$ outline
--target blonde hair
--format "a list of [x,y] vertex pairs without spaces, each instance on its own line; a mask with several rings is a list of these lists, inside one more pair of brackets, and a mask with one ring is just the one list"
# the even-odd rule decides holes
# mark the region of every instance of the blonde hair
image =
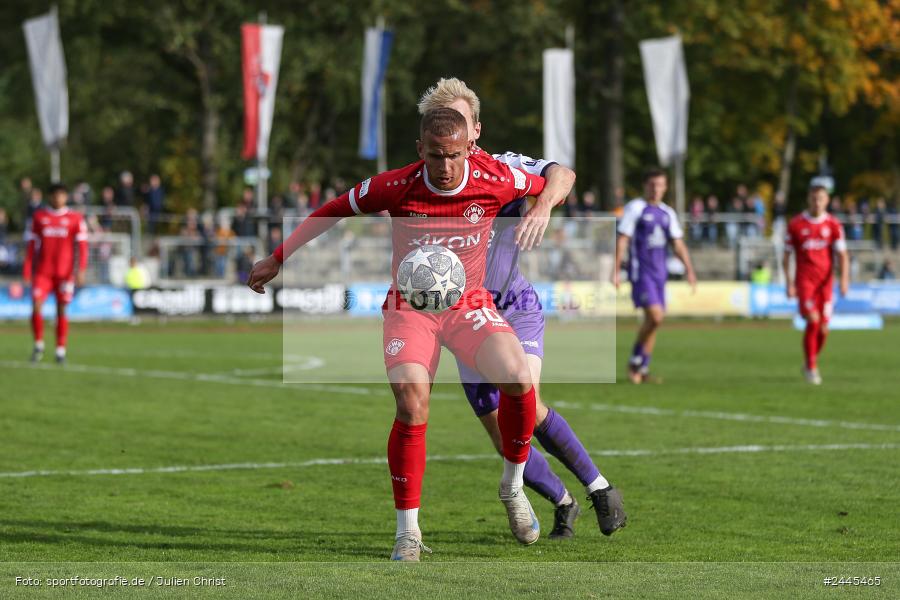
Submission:
[[474,124],[479,122],[480,108],[480,100],[473,90],[468,87],[465,82],[457,78],[441,78],[436,84],[425,91],[418,104],[418,112],[423,115],[431,110],[448,106],[459,98],[467,102],[471,110]]

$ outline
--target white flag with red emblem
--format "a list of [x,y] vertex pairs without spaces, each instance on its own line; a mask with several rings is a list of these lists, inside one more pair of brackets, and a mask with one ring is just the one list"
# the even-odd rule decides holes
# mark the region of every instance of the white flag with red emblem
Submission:
[[245,24],[241,26],[242,36],[242,57],[244,100],[244,144],[242,152],[242,158],[264,161],[267,157],[273,117],[283,35],[284,29],[280,26],[253,24]]

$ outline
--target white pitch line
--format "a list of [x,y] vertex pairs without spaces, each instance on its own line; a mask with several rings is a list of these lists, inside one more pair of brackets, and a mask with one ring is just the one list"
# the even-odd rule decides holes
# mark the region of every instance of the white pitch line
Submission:
[[[318,466],[365,465],[386,464],[386,457],[366,458],[320,458],[297,462],[231,463],[208,465],[180,465],[163,467],[73,470],[36,470],[13,472],[0,472],[0,477],[5,479],[58,476],[132,475],[241,470],[257,470],[313,467]],[[634,449],[617,449],[589,451],[592,455],[608,457],[646,457],[670,455],[702,455],[744,453],[866,450],[900,450],[900,444],[893,443],[879,444],[852,443],[848,444],[803,445],[748,445],[713,447],[689,447],[666,450]],[[498,454],[460,454],[456,455],[435,455],[427,457],[429,462],[462,462],[500,459]]]
[[677,410],[654,407],[650,407],[604,404],[584,404],[561,401],[553,403],[554,407],[577,410],[582,409],[587,409],[595,411],[660,416],[670,416],[724,420],[744,422],[784,424],[826,428],[831,427],[859,430],[866,430],[900,432],[900,425],[880,424],[799,418],[775,415],[756,415],[715,411]]
[[[392,392],[380,383],[375,387],[360,387],[343,384],[329,384],[298,382],[287,383],[277,380],[230,376],[226,375],[150,369],[144,370],[125,367],[112,367],[66,363],[64,367],[42,363],[34,364],[24,361],[4,360],[0,359],[0,367],[30,369],[66,374],[95,374],[124,377],[142,377],[183,381],[188,381],[229,385],[272,388],[284,390],[299,389],[341,394],[392,396]],[[431,399],[458,399],[461,395],[439,392],[432,392]]]

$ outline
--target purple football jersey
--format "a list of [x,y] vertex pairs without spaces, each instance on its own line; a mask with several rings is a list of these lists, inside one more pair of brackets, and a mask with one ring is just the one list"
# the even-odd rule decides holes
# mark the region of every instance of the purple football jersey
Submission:
[[618,228],[619,233],[630,237],[629,264],[629,280],[635,283],[645,278],[663,282],[668,278],[666,264],[669,241],[683,237],[683,233],[674,210],[666,204],[653,205],[640,198],[628,202]]

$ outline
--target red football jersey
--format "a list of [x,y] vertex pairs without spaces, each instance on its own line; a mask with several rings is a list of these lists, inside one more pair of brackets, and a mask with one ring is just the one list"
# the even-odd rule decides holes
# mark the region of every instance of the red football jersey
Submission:
[[57,210],[42,208],[35,212],[32,219],[32,227],[29,236],[23,272],[26,279],[30,279],[34,274],[61,279],[71,279],[74,272],[74,264],[75,246],[78,245],[79,263],[79,271],[84,271],[87,265],[87,228],[83,217],[80,213],[64,208]]
[[392,272],[395,278],[400,261],[417,246],[435,244],[447,247],[458,255],[466,270],[466,290],[472,290],[482,286],[485,272],[486,258],[492,223],[502,206],[526,195],[538,195],[543,189],[545,181],[542,177],[525,173],[481,152],[467,158],[463,180],[455,190],[441,191],[428,182],[424,161],[419,161],[402,168],[377,175],[358,184],[346,193],[311,214],[273,255],[282,263],[294,250],[330,227],[337,218],[360,214],[388,211],[392,218],[393,259]]
[[400,261],[416,247],[431,244],[444,246],[454,251],[459,257],[466,271],[466,288],[470,290],[482,286],[486,267],[486,256],[493,221],[502,206],[524,196],[539,194],[545,184],[543,178],[525,173],[500,162],[484,153],[479,153],[467,159],[463,179],[455,190],[443,191],[433,187],[428,180],[424,160],[398,170],[385,172],[355,186],[349,193],[351,208],[358,214],[376,213],[386,209],[392,217],[393,259],[391,272],[396,274]]
[[789,221],[785,243],[794,252],[796,264],[796,279],[814,282],[827,282],[832,278],[834,266],[834,252],[846,250],[843,227],[835,217],[826,213],[815,219],[805,212]]

